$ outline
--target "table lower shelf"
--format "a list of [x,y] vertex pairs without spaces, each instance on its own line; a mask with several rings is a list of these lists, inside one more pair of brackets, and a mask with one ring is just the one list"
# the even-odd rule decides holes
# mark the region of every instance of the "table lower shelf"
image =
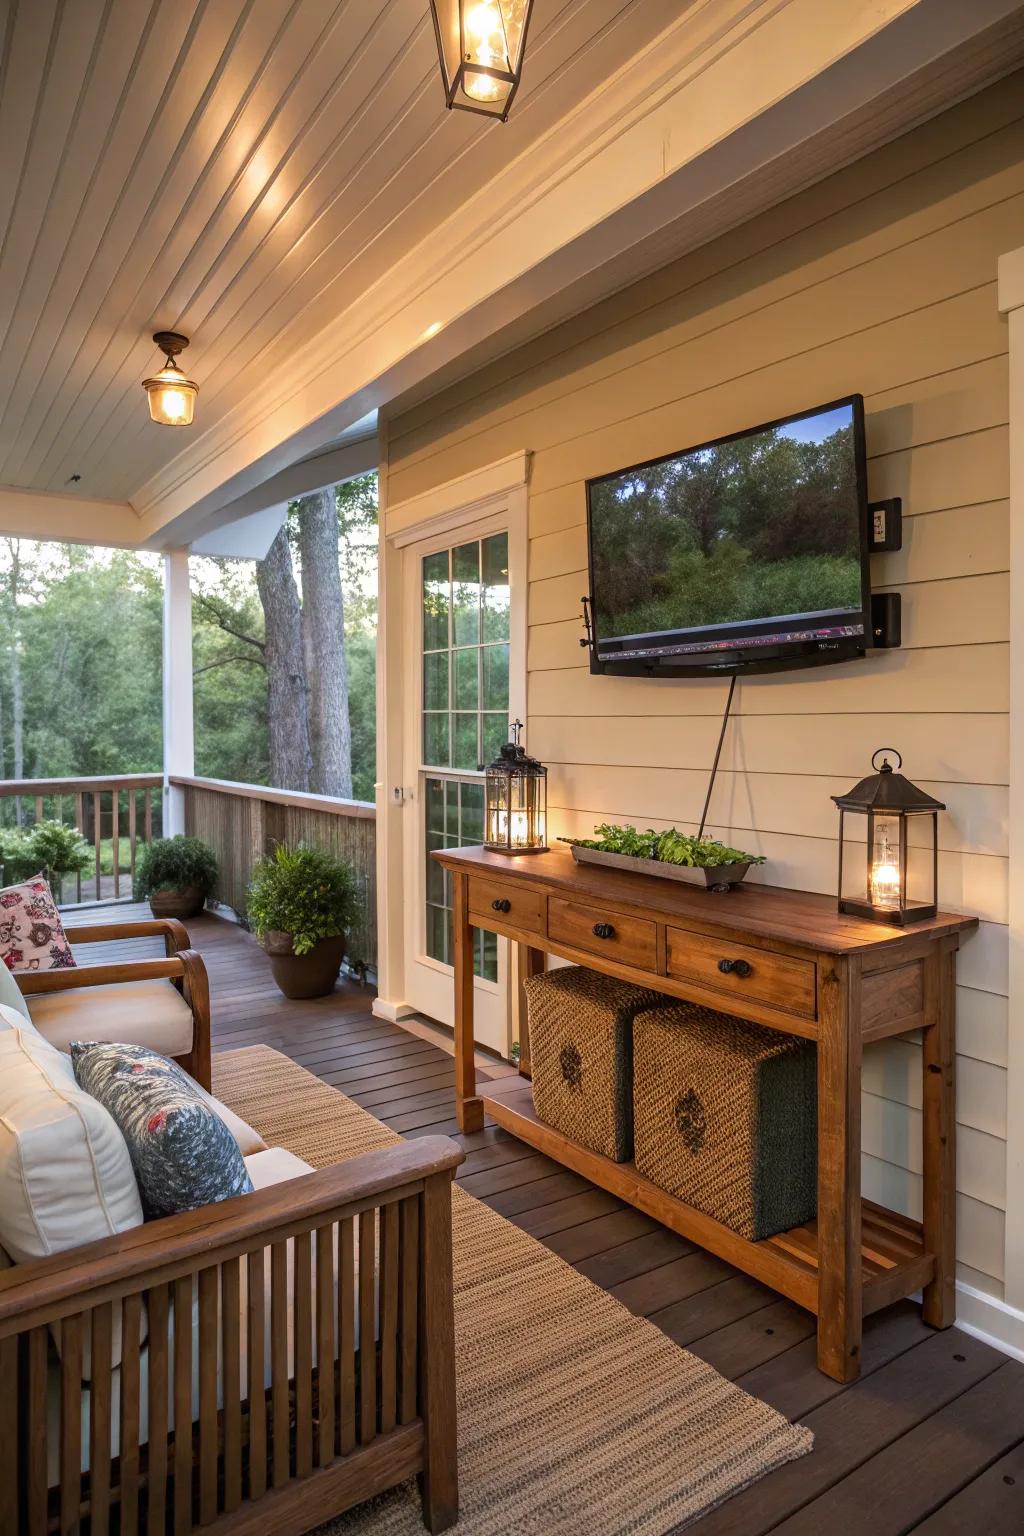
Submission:
[[[510,1133],[673,1230],[816,1314],[818,1309],[817,1226],[813,1222],[753,1243],[652,1183],[630,1163],[618,1163],[584,1147],[536,1116],[529,1082],[519,1076],[477,1085],[487,1113]],[[865,1315],[919,1290],[934,1277],[934,1257],[924,1249],[921,1224],[865,1200],[862,1204],[862,1264],[863,1310]]]

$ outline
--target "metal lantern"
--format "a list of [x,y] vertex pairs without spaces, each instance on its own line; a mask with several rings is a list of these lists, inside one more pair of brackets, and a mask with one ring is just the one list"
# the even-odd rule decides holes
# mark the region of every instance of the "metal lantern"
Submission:
[[143,386],[147,393],[151,419],[158,424],[173,426],[187,426],[193,422],[198,385],[186,376],[174,360],[188,345],[188,339],[176,333],[158,331],[152,339],[165,355],[165,364],[158,374],[143,381]]
[[533,0],[431,0],[440,64],[448,107],[471,111],[506,120],[520,81],[527,33]]
[[[902,768],[902,757],[894,748],[879,748],[870,760],[876,771],[861,781],[846,794],[832,797],[840,812],[838,894],[840,912],[901,926],[937,915],[938,837],[938,812],[945,810],[945,805],[923,791],[890,765],[887,754],[896,758],[897,769]],[[930,818],[931,837],[929,883],[923,899],[908,898],[908,825],[911,818]],[[856,872],[856,860],[846,859],[846,813],[867,816],[866,868],[863,886]],[[844,886],[844,863],[848,878],[852,875],[854,894],[847,896]]]
[[528,755],[520,740],[521,722],[517,720],[512,727],[512,739],[501,747],[500,756],[485,769],[485,845],[488,849],[514,854],[546,851],[547,811],[547,768]]

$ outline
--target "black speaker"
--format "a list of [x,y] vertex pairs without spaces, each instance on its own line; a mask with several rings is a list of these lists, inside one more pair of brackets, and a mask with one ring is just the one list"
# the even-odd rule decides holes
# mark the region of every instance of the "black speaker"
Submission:
[[873,648],[897,648],[901,646],[901,594],[888,592],[872,594],[871,603],[872,642]]

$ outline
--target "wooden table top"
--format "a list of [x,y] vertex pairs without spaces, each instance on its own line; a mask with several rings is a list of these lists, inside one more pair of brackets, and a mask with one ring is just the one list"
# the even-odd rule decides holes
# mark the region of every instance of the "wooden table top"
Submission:
[[493,852],[479,846],[435,851],[432,856],[451,871],[490,878],[511,879],[553,890],[568,898],[597,901],[641,911],[669,921],[705,924],[733,934],[752,934],[821,952],[841,954],[864,953],[910,943],[919,938],[938,938],[973,930],[979,923],[977,917],[941,912],[934,917],[901,928],[837,912],[836,897],[746,881],[726,895],[713,893],[702,886],[604,867],[577,864],[565,844],[544,852],[515,856]]

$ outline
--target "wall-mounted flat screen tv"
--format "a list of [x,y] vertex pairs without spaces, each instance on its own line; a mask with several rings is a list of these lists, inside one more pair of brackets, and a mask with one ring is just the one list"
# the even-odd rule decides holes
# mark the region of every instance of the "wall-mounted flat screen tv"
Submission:
[[593,671],[662,676],[777,670],[841,660],[865,653],[872,639],[863,400],[857,395],[587,482]]

